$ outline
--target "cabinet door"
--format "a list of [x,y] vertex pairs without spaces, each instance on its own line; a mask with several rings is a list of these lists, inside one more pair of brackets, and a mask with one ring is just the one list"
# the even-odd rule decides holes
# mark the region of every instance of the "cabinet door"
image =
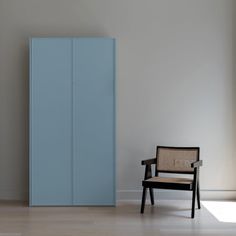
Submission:
[[31,39],[30,58],[30,153],[30,205],[72,205],[72,39],[39,38]]
[[73,184],[74,188],[73,193],[73,198],[74,205],[115,205],[115,181],[114,134],[114,57],[114,40],[106,38],[80,38],[73,40],[74,64],[73,62],[74,74],[74,94],[73,99],[74,115],[73,120],[74,128],[73,141],[74,161],[73,169],[74,175]]

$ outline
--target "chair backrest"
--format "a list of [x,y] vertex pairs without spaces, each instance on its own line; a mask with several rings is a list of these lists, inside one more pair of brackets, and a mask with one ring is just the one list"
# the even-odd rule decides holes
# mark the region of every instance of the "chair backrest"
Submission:
[[161,146],[157,146],[156,153],[157,160],[156,167],[156,171],[159,172],[180,173],[193,173],[193,168],[191,168],[191,163],[199,160],[199,152],[200,148],[198,147],[175,147]]

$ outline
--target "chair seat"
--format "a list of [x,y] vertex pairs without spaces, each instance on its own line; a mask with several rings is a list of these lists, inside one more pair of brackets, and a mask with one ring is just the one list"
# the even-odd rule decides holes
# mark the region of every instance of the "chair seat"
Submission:
[[157,176],[159,177],[153,177],[149,179],[148,179],[144,181],[158,182],[169,183],[184,184],[192,184],[193,180],[188,178],[175,178],[165,177],[161,177]]
[[177,178],[165,177],[161,177],[157,176],[159,177],[153,177],[149,179],[144,180],[143,182],[143,186],[146,187],[163,188],[168,189],[175,188],[173,189],[192,190],[193,180],[189,178]]

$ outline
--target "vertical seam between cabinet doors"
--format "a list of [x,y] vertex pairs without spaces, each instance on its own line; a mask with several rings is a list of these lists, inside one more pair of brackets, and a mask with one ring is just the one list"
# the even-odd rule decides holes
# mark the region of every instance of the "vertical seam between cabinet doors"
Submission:
[[29,41],[30,45],[30,54],[29,52],[30,57],[29,64],[30,62],[29,71],[29,204],[31,207],[32,203],[32,108],[31,110],[32,106],[32,52],[33,42],[31,37]]
[[75,39],[71,38],[71,101],[72,99],[71,106],[71,140],[72,138],[71,143],[71,202],[72,200],[71,204],[74,205],[74,146],[75,148],[74,143],[74,51],[74,40]]
[[76,69],[75,65],[76,61],[76,52],[75,54],[76,46],[76,38],[72,38],[71,41],[72,39],[72,100],[73,98],[72,115],[73,119],[72,126],[72,141],[73,145],[72,154],[72,198],[73,200],[72,205],[77,205],[76,198],[76,190],[75,183],[77,182],[76,179],[76,170],[75,168],[77,164],[76,161],[76,150],[77,152],[76,143],[77,143],[76,130],[77,128],[75,120],[76,116],[75,102],[76,100]]
[[114,124],[113,125],[113,175],[114,181],[113,186],[113,192],[114,196],[113,199],[114,203],[113,203],[116,207],[116,98],[115,100],[116,96],[116,42],[114,38],[113,40],[113,117],[114,115],[113,120]]

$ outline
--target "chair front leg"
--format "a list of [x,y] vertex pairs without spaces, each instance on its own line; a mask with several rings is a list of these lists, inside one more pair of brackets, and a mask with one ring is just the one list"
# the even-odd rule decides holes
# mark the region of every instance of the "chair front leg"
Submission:
[[196,192],[196,188],[194,187],[192,195],[192,205],[191,218],[194,218],[195,214],[195,202]]
[[198,168],[194,168],[194,177],[193,182],[192,197],[192,205],[191,218],[194,218],[195,214],[195,201],[197,190],[198,174]]
[[141,209],[140,213],[143,214],[144,212],[145,204],[146,200],[146,196],[147,188],[145,187],[143,187],[142,201],[141,205]]
[[198,209],[201,209],[200,198],[200,192],[199,181],[198,179],[197,188],[197,197],[198,205]]
[[154,197],[153,188],[149,188],[150,196],[151,204],[154,205]]

